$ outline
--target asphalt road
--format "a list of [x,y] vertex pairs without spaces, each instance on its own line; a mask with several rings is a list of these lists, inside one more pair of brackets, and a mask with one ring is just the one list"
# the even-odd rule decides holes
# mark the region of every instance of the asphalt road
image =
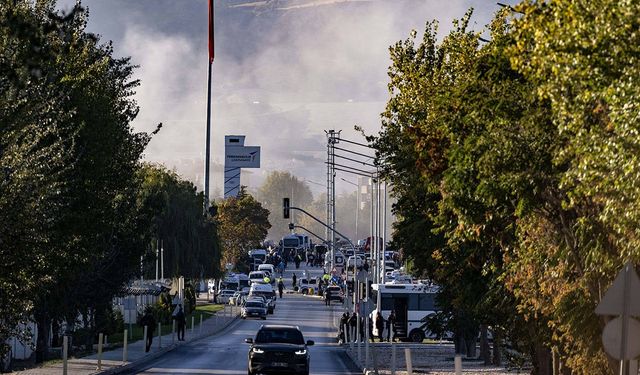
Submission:
[[[253,337],[262,324],[291,324],[299,326],[306,340],[314,340],[316,345],[309,347],[311,358],[310,373],[317,375],[350,375],[361,374],[348,358],[341,347],[336,344],[336,329],[333,325],[334,316],[339,316],[342,312],[340,305],[327,307],[321,299],[293,294],[285,294],[283,299],[278,299],[274,314],[268,316],[267,320],[239,320],[219,334],[194,342],[183,345],[168,353],[154,362],[134,370],[129,374],[222,374],[226,375],[247,374],[247,357],[249,345],[244,343],[244,338]],[[286,288],[291,288],[290,276],[295,271],[299,280],[302,271],[293,269],[286,272]],[[319,269],[310,271],[313,276],[319,275]]]

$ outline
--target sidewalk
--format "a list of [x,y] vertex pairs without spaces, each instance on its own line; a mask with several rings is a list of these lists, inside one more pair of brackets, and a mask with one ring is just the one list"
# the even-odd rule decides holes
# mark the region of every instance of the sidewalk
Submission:
[[[196,325],[193,330],[188,321],[184,342],[177,341],[177,336],[171,333],[163,334],[160,338],[155,336],[149,352],[145,353],[143,340],[132,342],[128,344],[126,361],[123,360],[123,346],[102,353],[101,364],[101,370],[98,370],[98,354],[93,354],[85,357],[69,359],[67,369],[67,375],[116,374],[128,368],[150,361],[179,346],[220,332],[237,319],[240,311],[238,307],[225,305],[225,308],[212,317],[203,321],[202,325]],[[63,362],[59,361],[46,366],[20,371],[14,371],[13,374],[26,375],[63,375]]]

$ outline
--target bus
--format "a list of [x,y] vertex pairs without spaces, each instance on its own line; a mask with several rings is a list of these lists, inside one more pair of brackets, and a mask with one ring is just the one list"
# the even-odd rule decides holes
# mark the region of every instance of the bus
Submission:
[[[380,305],[378,310],[386,320],[391,311],[395,309],[396,317],[396,321],[394,325],[395,331],[395,337],[401,339],[408,339],[414,342],[422,342],[426,336],[425,321],[426,317],[439,311],[440,310],[436,303],[435,299],[439,289],[437,286],[424,284],[372,284],[372,295],[369,297],[375,302],[380,293]],[[374,325],[374,334],[377,335],[377,330]]]
[[297,249],[301,247],[302,245],[300,238],[297,235],[293,234],[289,235],[283,237],[281,241],[282,249],[282,256],[286,259],[292,259],[297,253]]

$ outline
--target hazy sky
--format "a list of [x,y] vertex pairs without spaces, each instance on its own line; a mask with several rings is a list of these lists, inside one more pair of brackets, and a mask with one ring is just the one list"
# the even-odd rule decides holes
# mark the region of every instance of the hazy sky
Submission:
[[[474,7],[473,29],[482,30],[499,7],[494,1],[474,0],[215,0],[216,56],[213,66],[212,135],[212,162],[220,164],[224,156],[224,134],[246,134],[246,145],[261,145],[261,169],[243,171],[243,183],[251,189],[258,187],[267,171],[287,170],[312,182],[309,186],[316,192],[325,190],[321,185],[326,179],[326,129],[342,130],[343,137],[362,142],[363,138],[352,130],[357,123],[371,134],[380,130],[380,116],[388,96],[387,87],[388,47],[397,41],[407,38],[412,29],[423,32],[426,21],[437,19],[440,24],[440,36],[449,31],[453,18],[460,18],[468,8]],[[146,160],[161,162],[197,183],[201,190],[206,117],[207,51],[207,0],[85,0],[81,2],[89,9],[88,31],[98,34],[104,42],[112,40],[117,56],[130,56],[134,64],[139,65],[135,76],[142,81],[135,98],[141,109],[133,127],[138,131],[152,131],[160,121],[164,127],[153,139],[146,152]],[[212,195],[221,191],[223,181],[219,166],[212,176]],[[59,9],[69,9],[75,0],[59,0]],[[338,180],[338,191],[351,191],[355,188]],[[354,176],[340,175],[345,178],[355,180]]]

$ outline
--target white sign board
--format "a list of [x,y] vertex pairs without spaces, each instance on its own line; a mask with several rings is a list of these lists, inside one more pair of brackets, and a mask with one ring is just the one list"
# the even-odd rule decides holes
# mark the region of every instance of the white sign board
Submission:
[[225,168],[260,168],[260,146],[229,146],[225,148]]

